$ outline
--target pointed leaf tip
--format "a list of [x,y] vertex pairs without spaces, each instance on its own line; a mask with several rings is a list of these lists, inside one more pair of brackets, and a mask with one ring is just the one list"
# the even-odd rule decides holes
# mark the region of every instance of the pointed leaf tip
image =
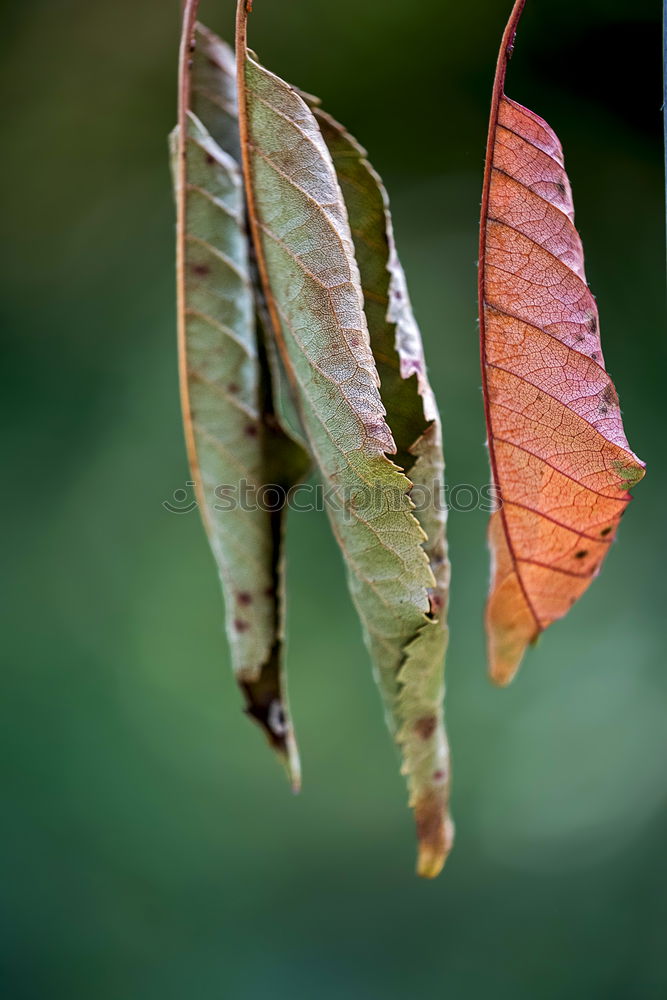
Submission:
[[[237,20],[238,86],[242,150],[249,218],[257,263],[280,354],[299,401],[303,426],[324,482],[334,493],[327,512],[347,566],[350,591],[361,619],[392,730],[400,746],[411,804],[420,803],[421,871],[432,876],[442,867],[447,845],[448,752],[442,712],[447,596],[449,576],[445,528],[442,443],[437,409],[428,383],[420,340],[394,244],[386,193],[360,146],[312,100],[261,66],[246,47],[246,18],[240,2]],[[432,502],[416,508],[410,493],[420,493]]]
[[489,675],[494,684],[501,688],[509,685],[516,675],[520,666],[528,644],[520,636],[504,633],[500,629],[493,627],[489,637],[488,650]]
[[418,850],[416,871],[420,877],[432,879],[438,876],[442,870],[453,845],[454,835],[454,824],[443,808],[442,800],[437,794],[431,793],[417,802],[415,810],[418,844]]

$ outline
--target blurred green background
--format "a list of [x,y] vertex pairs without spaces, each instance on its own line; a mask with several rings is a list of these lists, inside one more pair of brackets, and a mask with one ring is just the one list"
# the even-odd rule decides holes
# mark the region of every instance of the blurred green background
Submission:
[[[659,0],[529,0],[508,79],[508,93],[548,119],[563,140],[593,290],[599,298],[606,360],[621,395],[629,441],[650,467],[601,577],[567,619],[546,634],[509,691],[492,690],[486,677],[481,621],[488,571],[483,512],[452,513],[450,526],[454,579],[448,664],[448,724],[454,752],[457,845],[440,880],[426,884],[413,877],[413,825],[339,560],[322,513],[291,516],[289,686],[304,763],[305,791],[294,799],[258,733],[243,717],[228,663],[215,570],[196,514],[172,515],[160,505],[189,479],[180,425],[176,374],[172,204],[165,141],[174,119],[178,3],[165,0],[28,0],[2,5],[3,155],[2,216],[7,232],[0,284],[7,359],[2,375],[6,616],[2,654],[2,996],[12,1000],[233,1000],[361,998],[663,998],[667,990],[667,677],[665,649],[665,317]],[[475,268],[480,188],[493,64],[510,1],[256,0],[250,42],[268,66],[313,93],[364,142],[391,189],[398,237],[443,414],[450,485],[488,482],[477,351]],[[229,35],[232,1],[204,0],[202,17]]]

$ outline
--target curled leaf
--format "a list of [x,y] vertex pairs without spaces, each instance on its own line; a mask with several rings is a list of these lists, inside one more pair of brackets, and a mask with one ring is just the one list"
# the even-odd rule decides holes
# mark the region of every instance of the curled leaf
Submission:
[[492,583],[487,608],[490,674],[497,683],[508,684],[517,670],[527,644],[534,642],[544,629],[567,613],[600,570],[630,496],[628,490],[644,476],[644,466],[630,449],[623,430],[617,394],[604,367],[596,302],[585,281],[582,245],[574,224],[574,211],[560,143],[552,129],[540,118],[503,94],[507,62],[525,0],[517,1],[502,39],[493,93],[482,204],[479,280],[481,352],[491,470],[500,501],[491,518],[489,538],[492,556]]
[[[246,48],[246,4],[238,5],[237,47],[241,143],[251,229],[266,300],[283,362],[295,389],[308,442],[329,493],[328,516],[347,565],[350,589],[361,619],[398,742],[401,746],[420,840],[419,872],[430,877],[439,872],[452,839],[447,810],[449,767],[442,718],[442,662],[446,639],[444,625],[447,579],[442,512],[425,511],[424,520],[434,531],[428,540],[409,495],[416,481],[386,456],[395,455],[425,482],[441,484],[442,463],[437,415],[425,378],[418,334],[409,310],[402,274],[395,256],[382,187],[354,142],[331,120],[314,114],[306,101],[283,81],[262,67]],[[351,154],[347,165],[368,189],[360,207],[345,202],[331,155],[335,154],[342,184],[349,180],[339,158]],[[376,360],[386,349],[385,376],[396,389],[396,399],[382,398]],[[376,297],[381,309],[373,318],[371,335],[365,309]],[[387,419],[387,408],[401,432],[396,442]],[[348,212],[355,228],[367,230],[353,241]],[[329,149],[320,127],[328,133]]]
[[194,22],[193,4],[186,10],[182,47],[179,122],[173,141],[177,213],[179,348],[182,406],[190,464],[201,514],[218,568],[225,598],[226,622],[234,670],[245,698],[247,713],[258,722],[287,767],[294,788],[299,788],[300,767],[289,715],[282,668],[284,616],[282,538],[285,507],[276,503],[276,490],[284,494],[303,474],[307,465],[303,451],[281,428],[274,413],[272,389],[255,317],[255,299],[246,227],[242,174],[234,153],[239,154],[233,53],[222,41]]
[[409,494],[415,505],[414,513],[425,534],[423,545],[435,580],[429,592],[429,619],[401,650],[394,648],[389,656],[385,647],[370,635],[369,644],[388,711],[389,722],[401,747],[410,793],[410,803],[415,809],[420,832],[421,853],[419,867],[423,874],[433,874],[452,845],[453,830],[447,812],[450,774],[449,751],[443,721],[443,663],[447,640],[447,611],[450,571],[445,534],[444,469],[440,416],[427,375],[420,333],[413,315],[403,270],[396,251],[388,197],[380,178],[367,159],[366,151],[332,118],[314,104],[313,110],[331,157],[346,205],[358,264],[371,345],[380,380],[380,393],[396,445],[395,459],[413,483]]

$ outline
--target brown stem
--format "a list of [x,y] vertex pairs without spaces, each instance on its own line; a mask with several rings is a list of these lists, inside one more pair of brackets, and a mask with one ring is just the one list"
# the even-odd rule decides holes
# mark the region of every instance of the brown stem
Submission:
[[518,25],[526,0],[516,0],[504,32],[497,61],[492,94],[490,117],[486,151],[481,211],[479,257],[479,293],[480,331],[483,332],[483,285],[486,230],[491,172],[499,106],[503,94],[508,60],[511,56]]
[[247,42],[247,14],[252,11],[253,0],[237,0],[235,47],[236,51],[239,132],[246,198],[247,215],[256,264],[272,329],[283,363],[287,375],[297,401],[298,397],[296,377],[289,359],[282,331],[279,313],[273,296],[261,239],[261,231],[256,209],[249,144],[249,133],[247,117],[247,95],[245,75],[248,55]]
[[[485,287],[485,263],[489,198],[500,101],[504,95],[504,87],[508,61],[512,54],[517,29],[525,4],[527,0],[516,0],[503,34],[497,61],[492,94],[489,127],[486,150],[481,207],[478,270],[478,295],[480,351],[483,393],[490,464],[494,483],[499,500],[499,513],[505,527],[505,536],[509,539],[498,474],[492,432],[486,373]],[[519,583],[529,606],[530,606],[522,579],[518,576]]]
[[486,151],[481,211],[479,257],[479,293],[480,331],[483,337],[483,288],[486,230],[491,173],[500,100],[503,96],[507,65],[512,52],[518,24],[527,0],[516,0],[504,32],[497,61],[492,94],[490,117]]

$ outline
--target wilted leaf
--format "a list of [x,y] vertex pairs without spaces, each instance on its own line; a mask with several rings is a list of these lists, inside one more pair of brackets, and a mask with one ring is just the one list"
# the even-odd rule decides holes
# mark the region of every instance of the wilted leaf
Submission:
[[[359,270],[372,350],[380,379],[380,393],[396,446],[396,461],[414,484],[409,493],[416,505],[414,512],[426,535],[423,543],[436,584],[429,592],[431,622],[425,624],[403,650],[394,649],[389,657],[383,645],[370,638],[370,647],[397,741],[401,744],[411,801],[419,824],[432,824],[442,832],[442,814],[447,808],[449,777],[449,754],[443,722],[443,663],[447,637],[446,622],[450,571],[445,537],[446,511],[444,499],[442,436],[439,414],[427,376],[420,333],[413,316],[403,271],[397,256],[387,194],[381,180],[367,160],[365,150],[334,120],[311,101],[311,106],[330,153],[348,214]],[[436,864],[450,845],[452,829],[445,829],[446,845],[440,844],[435,853]],[[420,862],[425,871],[432,863],[425,853]]]
[[[247,713],[260,723],[273,747],[284,760],[295,788],[299,785],[299,762],[290,722],[282,672],[283,636],[282,524],[286,509],[274,510],[278,493],[261,488],[274,485],[285,491],[306,471],[305,453],[278,427],[262,342],[257,332],[241,169],[232,154],[239,149],[233,53],[222,41],[198,25],[193,37],[194,5],[190,5],[185,21],[182,49],[179,125],[174,137],[178,230],[179,353],[183,412],[189,458],[200,509],[219,572],[225,598],[227,630],[235,673],[245,697]],[[192,58],[192,91],[189,69]]]
[[[439,422],[425,376],[418,333],[412,318],[385,211],[382,188],[358,149],[336,124],[319,113],[319,123],[325,128],[350,200],[346,209],[330,153],[311,108],[289,85],[263,68],[245,48],[246,9],[243,0],[238,6],[237,43],[241,137],[249,210],[258,263],[281,354],[298,396],[301,415],[309,443],[331,497],[327,511],[348,567],[349,582],[403,753],[420,839],[419,872],[433,876],[440,870],[452,836],[446,808],[449,771],[442,719],[442,663],[446,637],[443,625],[448,572],[440,512],[433,506],[422,515],[432,534],[428,543],[409,496],[414,482],[441,485],[442,469]],[[387,378],[387,405],[401,437],[395,442],[386,418],[373,351],[385,355],[382,374]],[[377,296],[380,309],[372,309],[372,350],[365,310]],[[364,195],[356,205],[349,190],[353,181],[364,185]],[[411,480],[386,455],[396,455],[410,470]],[[356,248],[349,227],[348,208],[355,228]],[[424,546],[438,575],[437,584]]]
[[480,316],[482,360],[491,469],[501,502],[491,519],[492,582],[487,611],[490,669],[494,681],[507,684],[517,670],[527,644],[535,641],[543,630],[566,613],[595,577],[614,537],[621,516],[631,498],[628,491],[644,474],[643,465],[629,448],[623,429],[617,394],[603,364],[596,302],[585,281],[582,245],[575,228],[571,193],[558,138],[544,120],[504,96],[504,85],[507,62],[525,0],[517,0],[502,41],[493,94],[483,195],[480,243]]

